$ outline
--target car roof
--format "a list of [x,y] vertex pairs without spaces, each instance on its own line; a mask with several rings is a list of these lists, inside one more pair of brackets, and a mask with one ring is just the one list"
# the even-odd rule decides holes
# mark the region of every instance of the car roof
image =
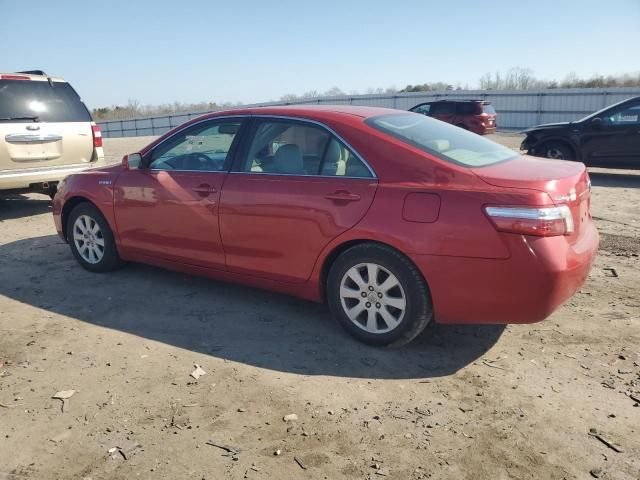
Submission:
[[222,117],[258,115],[297,118],[319,122],[324,124],[341,121],[348,124],[362,123],[364,119],[377,116],[394,114],[399,115],[405,114],[418,115],[412,112],[387,108],[344,105],[281,105],[279,106],[263,106],[249,107],[213,112],[196,117],[166,133],[142,149],[140,153],[144,154],[163,141],[167,137],[173,134],[178,130],[203,121]]
[[266,106],[242,108],[215,112],[207,114],[199,118],[213,117],[229,115],[266,115],[287,116],[314,119],[326,119],[332,117],[345,117],[343,116],[366,118],[383,115],[394,114],[411,113],[388,108],[345,105],[283,105],[281,106]]

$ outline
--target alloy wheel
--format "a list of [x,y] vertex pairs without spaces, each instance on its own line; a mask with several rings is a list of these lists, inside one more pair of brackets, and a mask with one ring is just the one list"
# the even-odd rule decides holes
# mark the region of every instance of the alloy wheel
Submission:
[[352,267],[343,275],[340,285],[340,298],[343,309],[350,320],[361,329],[373,334],[381,334],[386,333],[398,327],[403,320],[407,307],[407,301],[404,290],[398,278],[387,269],[375,263],[362,263]]
[[100,262],[104,256],[105,246],[104,236],[97,221],[88,215],[81,215],[76,220],[73,227],[73,240],[76,248],[81,257],[90,264],[96,264]]
[[546,157],[552,159],[556,159],[560,160],[564,159],[564,155],[562,151],[560,149],[556,148],[549,148],[546,153]]

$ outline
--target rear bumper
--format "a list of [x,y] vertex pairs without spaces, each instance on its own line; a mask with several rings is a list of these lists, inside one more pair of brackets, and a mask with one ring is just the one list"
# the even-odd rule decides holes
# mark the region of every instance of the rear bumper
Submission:
[[468,130],[479,135],[483,135],[492,134],[496,132],[496,127],[494,126],[490,127],[476,126],[470,126]]
[[5,190],[14,190],[23,189],[28,190],[33,184],[52,183],[58,182],[68,175],[79,172],[89,168],[105,166],[104,158],[99,158],[97,161],[79,164],[54,167],[5,170],[0,170],[0,191]]
[[496,126],[490,126],[492,127],[487,126],[483,127],[481,126],[477,126],[479,127],[473,128],[470,130],[480,135],[483,135],[492,134],[496,132]]
[[509,234],[511,257],[505,260],[421,255],[415,255],[411,257],[421,270],[429,285],[434,306],[435,319],[440,323],[464,323],[487,324],[532,323],[545,319],[559,306],[573,295],[583,284],[589,272],[597,251],[599,239],[594,223],[589,222],[577,243],[570,246],[565,237],[529,237]]

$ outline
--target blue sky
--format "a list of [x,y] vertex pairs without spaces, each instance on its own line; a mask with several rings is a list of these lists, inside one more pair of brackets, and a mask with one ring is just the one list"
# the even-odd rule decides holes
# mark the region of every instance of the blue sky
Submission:
[[439,81],[475,87],[482,74],[518,66],[531,68],[539,78],[562,79],[571,71],[583,76],[640,71],[640,0],[537,0],[525,1],[503,0],[396,1],[326,0],[144,1],[34,0],[29,2],[0,0],[0,71],[40,68],[70,81],[91,108],[127,102],[128,98],[151,104],[179,101],[254,102],[276,99],[285,94],[338,87],[346,91]]

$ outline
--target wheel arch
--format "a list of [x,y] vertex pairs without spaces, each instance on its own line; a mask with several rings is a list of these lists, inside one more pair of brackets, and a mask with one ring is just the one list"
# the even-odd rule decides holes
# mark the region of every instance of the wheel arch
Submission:
[[572,151],[574,155],[576,160],[581,161],[581,156],[578,147],[570,140],[565,137],[546,137],[539,140],[534,146],[534,150],[539,148],[546,144],[551,143],[558,143],[563,145],[567,147]]
[[351,239],[337,245],[327,254],[323,260],[322,266],[320,270],[319,286],[321,302],[326,302],[326,295],[328,275],[335,261],[342,253],[355,246],[367,244],[376,244],[393,250],[407,259],[415,268],[424,282],[431,296],[431,290],[427,279],[421,270],[411,258],[394,245],[381,241],[363,238]]
[[[83,203],[88,203],[90,204],[100,211],[108,224],[108,220],[98,205],[97,205],[88,198],[80,195],[76,195],[66,200],[62,208],[61,213],[61,219],[62,231],[65,238],[68,242],[67,233],[67,224],[69,216],[72,210],[77,206]],[[113,229],[111,225],[109,226]]]

